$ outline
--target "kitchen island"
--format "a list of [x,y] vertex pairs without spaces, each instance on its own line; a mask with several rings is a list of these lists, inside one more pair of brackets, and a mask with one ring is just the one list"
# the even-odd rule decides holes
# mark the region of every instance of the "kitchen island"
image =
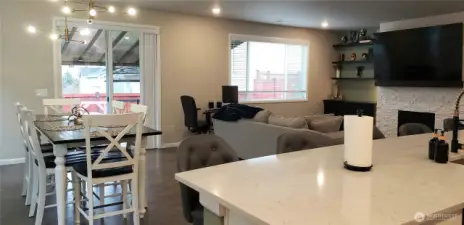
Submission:
[[[236,225],[374,225],[417,224],[434,219],[449,218],[448,224],[462,224],[461,219],[454,216],[464,208],[464,165],[452,163],[438,164],[427,158],[428,142],[432,135],[428,134],[376,140],[373,145],[373,169],[369,172],[354,172],[343,169],[343,145],[334,146],[258,158],[175,174],[175,178],[180,182],[200,192],[200,201],[205,208],[205,225],[215,224]],[[464,153],[450,154],[450,161],[463,158]],[[464,135],[460,135],[460,140],[464,140]]]

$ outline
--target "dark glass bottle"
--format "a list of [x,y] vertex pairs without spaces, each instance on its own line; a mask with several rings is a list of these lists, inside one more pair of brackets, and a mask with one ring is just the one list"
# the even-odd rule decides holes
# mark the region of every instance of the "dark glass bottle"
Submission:
[[448,161],[449,148],[449,144],[445,141],[444,132],[445,131],[441,131],[442,134],[441,135],[439,138],[439,142],[437,143],[437,147],[435,153],[435,162],[440,163],[447,163]]
[[434,160],[435,156],[435,153],[438,141],[439,141],[438,129],[435,129],[434,131],[433,138],[429,141],[428,156],[430,160]]

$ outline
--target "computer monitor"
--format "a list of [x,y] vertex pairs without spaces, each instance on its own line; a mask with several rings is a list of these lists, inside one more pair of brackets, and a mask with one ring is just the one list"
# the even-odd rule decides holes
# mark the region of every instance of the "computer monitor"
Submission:
[[238,103],[238,86],[222,86],[222,101],[225,103]]

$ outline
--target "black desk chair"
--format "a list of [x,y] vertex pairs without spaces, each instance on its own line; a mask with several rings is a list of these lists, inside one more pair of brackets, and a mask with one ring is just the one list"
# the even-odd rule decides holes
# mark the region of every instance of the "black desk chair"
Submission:
[[194,98],[190,96],[181,96],[181,101],[184,113],[184,123],[185,125],[189,130],[190,131],[194,133],[205,133],[208,131],[209,127],[208,123],[206,121],[202,120],[198,120],[198,110],[200,110],[196,105]]

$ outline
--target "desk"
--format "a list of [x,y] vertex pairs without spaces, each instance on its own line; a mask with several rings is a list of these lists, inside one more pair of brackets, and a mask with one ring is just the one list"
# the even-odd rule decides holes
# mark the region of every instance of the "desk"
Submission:
[[212,114],[216,113],[220,108],[211,108],[213,109],[208,109],[203,112],[204,116],[205,114],[207,124],[208,126],[208,131],[211,131],[212,129]]
[[[452,163],[438,164],[428,160],[427,154],[429,134],[377,140],[373,142],[373,171],[363,173],[350,171],[343,168],[343,145],[334,146],[252,159],[175,174],[176,179],[200,193],[200,201],[207,210],[205,216],[212,214],[216,217],[223,217],[223,224],[234,225],[325,225],[333,224],[342,225],[384,225],[417,224],[414,216],[419,212],[427,216],[460,212],[464,205],[464,166]],[[459,154],[450,154],[450,160],[463,158],[464,154],[460,152]],[[461,224],[460,219],[454,224]]]
[[[58,218],[57,225],[66,225],[66,206],[65,199],[67,182],[65,178],[66,173],[65,162],[65,158],[69,148],[73,148],[85,145],[85,134],[83,129],[70,131],[49,131],[45,129],[48,123],[60,124],[63,126],[68,124],[67,116],[57,118],[53,121],[42,122],[46,116],[40,115],[36,115],[37,120],[34,124],[41,135],[53,145],[53,153],[56,157],[55,161],[56,165],[55,170],[55,178],[57,206],[57,216]],[[145,184],[146,177],[145,148],[148,136],[157,135],[161,135],[162,131],[155,130],[148,127],[144,127],[142,133],[142,144],[140,153],[139,180],[139,194],[141,201],[139,201],[140,217],[143,217],[146,211],[145,209],[146,205]],[[91,140],[93,145],[108,144],[108,140],[104,137],[92,137]],[[122,141],[133,141],[135,137],[135,127],[129,133],[122,138]]]

